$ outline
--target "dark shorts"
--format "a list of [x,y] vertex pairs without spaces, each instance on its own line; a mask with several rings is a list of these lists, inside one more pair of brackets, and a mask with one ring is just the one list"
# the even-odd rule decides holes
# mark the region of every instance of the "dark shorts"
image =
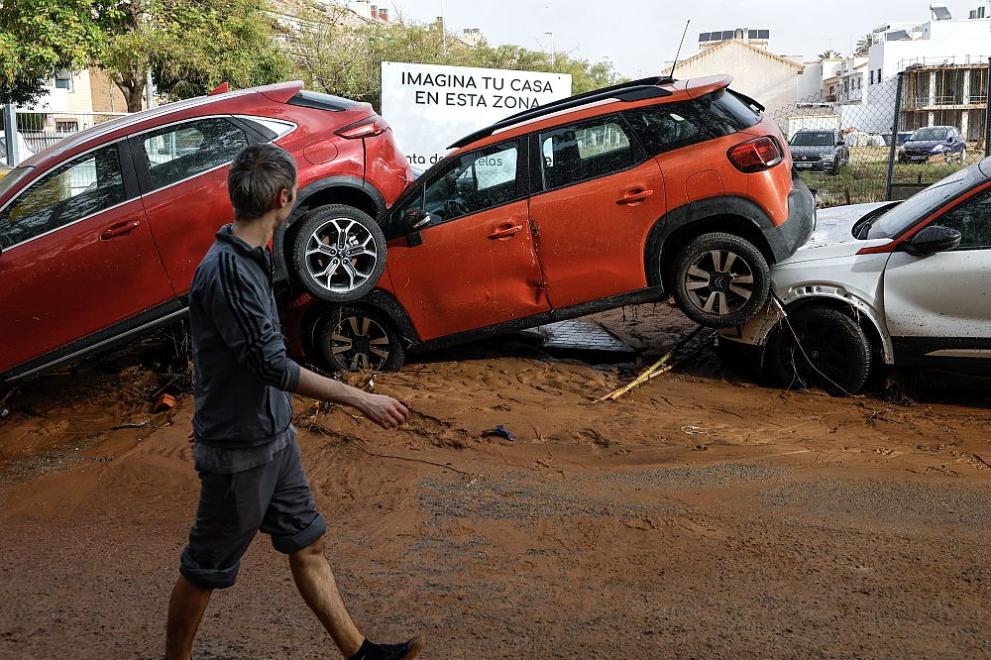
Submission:
[[192,584],[205,588],[226,588],[234,585],[242,556],[259,530],[270,535],[275,549],[288,555],[310,546],[326,532],[325,522],[317,511],[294,440],[264,465],[232,474],[222,474],[200,471],[201,491],[196,520],[180,560],[180,571]]

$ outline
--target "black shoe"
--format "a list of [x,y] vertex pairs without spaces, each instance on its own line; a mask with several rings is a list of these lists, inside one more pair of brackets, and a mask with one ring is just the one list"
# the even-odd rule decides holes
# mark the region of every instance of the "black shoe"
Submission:
[[397,644],[375,644],[366,639],[357,653],[347,660],[411,660],[416,657],[425,646],[425,640],[421,637],[416,637],[403,643]]

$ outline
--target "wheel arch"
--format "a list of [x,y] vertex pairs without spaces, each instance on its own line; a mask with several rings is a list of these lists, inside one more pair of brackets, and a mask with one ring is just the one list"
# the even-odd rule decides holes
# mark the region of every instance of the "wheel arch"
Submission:
[[[644,251],[644,266],[648,283],[652,286],[662,286],[665,291],[670,291],[669,273],[678,250],[690,241],[700,235],[713,232],[724,232],[737,235],[752,243],[762,253],[769,264],[776,263],[775,253],[765,234],[773,225],[765,213],[754,203],[745,199],[733,197],[720,197],[687,204],[669,211],[654,224],[648,234]],[[658,265],[656,255],[660,256]]]
[[[875,312],[867,303],[838,288],[830,287],[826,290],[816,286],[817,291],[804,293],[789,298],[784,305],[785,310],[789,315],[805,308],[816,307],[833,309],[848,315],[859,324],[867,336],[876,355],[886,364],[893,364],[893,350],[889,335],[883,330],[884,325]],[[766,343],[767,336],[762,343]]]
[[294,227],[298,226],[298,221],[310,211],[318,207],[333,204],[342,204],[359,209],[378,221],[386,210],[385,198],[375,186],[359,178],[347,176],[335,176],[324,178],[309,184],[297,192],[297,200],[291,215],[285,224],[276,231],[273,241],[276,279],[283,281],[289,278],[289,263],[287,252],[295,236]]
[[315,300],[308,310],[304,313],[300,327],[304,328],[303,346],[305,351],[312,353],[308,356],[311,360],[315,354],[314,337],[316,326],[320,319],[340,308],[347,307],[354,307],[374,310],[382,313],[390,319],[399,335],[401,340],[407,348],[420,343],[419,336],[406,310],[392,294],[382,289],[375,289],[370,293],[355,301],[337,305]]

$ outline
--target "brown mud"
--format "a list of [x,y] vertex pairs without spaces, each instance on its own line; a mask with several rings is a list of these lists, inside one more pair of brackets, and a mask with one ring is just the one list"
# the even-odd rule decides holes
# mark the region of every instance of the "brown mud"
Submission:
[[[877,394],[850,399],[764,387],[723,368],[711,354],[661,377],[613,403],[590,402],[630,378],[638,365],[597,366],[550,357],[527,339],[506,338],[430,356],[375,380],[376,389],[407,400],[415,412],[407,428],[387,433],[345,411],[296,400],[298,439],[319,507],[329,522],[328,553],[355,618],[371,638],[388,640],[423,632],[430,642],[424,658],[675,658],[808,657],[991,658],[991,419],[986,389],[959,391],[951,385],[895,402]],[[148,397],[161,382],[142,366],[110,367],[100,361],[24,383],[2,406],[11,410],[0,425],[0,658],[160,658],[166,601],[195,506],[198,484],[187,439],[193,402],[185,396],[174,411],[152,414]],[[236,588],[216,594],[199,636],[197,658],[335,658],[330,642],[294,591],[285,560],[261,537],[246,554]],[[639,362],[647,364],[689,329],[679,315],[661,304],[597,316],[609,329],[645,350]],[[515,433],[514,441],[480,436],[499,423]]]

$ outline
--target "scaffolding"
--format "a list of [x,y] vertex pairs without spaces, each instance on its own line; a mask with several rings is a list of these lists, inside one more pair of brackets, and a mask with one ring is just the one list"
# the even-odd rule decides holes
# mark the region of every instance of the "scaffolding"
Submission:
[[949,63],[931,65],[919,64],[908,67],[904,73],[905,94],[901,112],[901,125],[904,130],[909,131],[928,126],[953,126],[959,129],[967,141],[982,146],[986,135],[986,121],[988,101],[989,63],[985,62]]

